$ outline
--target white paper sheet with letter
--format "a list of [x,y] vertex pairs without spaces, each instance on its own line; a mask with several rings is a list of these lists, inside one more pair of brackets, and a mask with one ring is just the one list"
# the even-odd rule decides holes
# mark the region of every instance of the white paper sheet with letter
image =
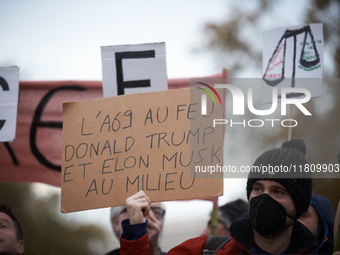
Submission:
[[290,27],[283,27],[263,32],[263,44],[264,48],[263,55],[263,78],[262,103],[267,103],[272,101],[272,87],[277,87],[280,95],[280,87],[298,87],[308,89],[313,97],[321,96],[322,88],[323,56],[323,31],[322,24],[309,24],[305,25]]
[[102,62],[103,84],[103,96],[108,97],[126,94],[166,90],[168,89],[167,80],[165,45],[165,44],[164,42],[162,43],[154,43],[130,45],[106,46],[101,46]]
[[18,102],[19,78],[19,68],[15,66],[11,67],[4,67],[0,68],[0,142],[8,142],[13,141],[15,137],[16,127],[17,112]]

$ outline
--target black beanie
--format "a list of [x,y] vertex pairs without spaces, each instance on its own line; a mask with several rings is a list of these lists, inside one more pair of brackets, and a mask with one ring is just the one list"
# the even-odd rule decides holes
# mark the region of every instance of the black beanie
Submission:
[[312,193],[312,189],[313,185],[311,175],[309,172],[300,172],[300,166],[302,167],[308,162],[305,158],[306,148],[304,141],[301,139],[294,139],[283,143],[281,147],[269,150],[265,152],[257,158],[253,165],[253,169],[270,169],[275,171],[259,172],[253,171],[249,173],[246,190],[247,190],[247,198],[249,199],[253,184],[259,180],[272,180],[279,183],[285,187],[293,200],[297,211],[296,219],[300,217],[305,212],[308,210],[310,204]]

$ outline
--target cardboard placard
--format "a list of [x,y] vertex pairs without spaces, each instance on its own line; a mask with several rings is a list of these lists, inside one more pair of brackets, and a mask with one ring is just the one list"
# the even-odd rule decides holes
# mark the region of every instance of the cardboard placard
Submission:
[[15,66],[10,67],[4,67],[0,68],[0,142],[6,142],[13,141],[15,137],[16,130],[17,116],[18,100],[19,84],[19,68]]
[[[213,120],[223,118],[223,107],[210,108],[211,115],[207,116],[201,116],[200,96],[202,92],[196,88],[192,88],[127,95],[73,103],[63,103],[63,136],[61,186],[61,211],[68,212],[121,205],[125,204],[125,199],[140,190],[144,190],[153,202],[208,197],[223,195],[223,178],[196,178],[195,173],[189,169],[196,164],[205,165],[223,164],[223,156],[223,127],[212,128]],[[192,90],[198,91],[197,96],[193,96]]]
[[[62,122],[63,114],[62,103],[67,102],[72,102],[89,100],[102,98],[102,81],[70,80],[72,81],[19,81],[19,87],[20,95],[18,105],[16,132],[16,136],[13,142],[0,143],[0,182],[40,182],[60,187],[61,183]],[[173,78],[168,80],[169,90],[190,87],[190,78],[183,78],[177,79]],[[208,77],[218,77],[226,79],[228,73],[225,71]]]

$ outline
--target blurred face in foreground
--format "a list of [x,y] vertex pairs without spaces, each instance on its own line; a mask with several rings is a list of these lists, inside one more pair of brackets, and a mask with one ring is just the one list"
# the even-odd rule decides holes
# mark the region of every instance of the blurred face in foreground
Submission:
[[18,240],[15,226],[13,221],[7,214],[3,213],[0,212],[0,254],[5,254],[12,255],[23,254],[24,250],[24,244],[23,240]]

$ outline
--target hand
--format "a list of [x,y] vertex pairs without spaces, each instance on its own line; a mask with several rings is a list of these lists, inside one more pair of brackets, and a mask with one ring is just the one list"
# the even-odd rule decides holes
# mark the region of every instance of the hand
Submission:
[[150,252],[152,255],[156,255],[160,254],[160,250],[158,241],[161,230],[162,222],[156,218],[156,217],[152,211],[151,209],[148,216],[147,232],[148,231],[149,238],[149,242]]
[[129,197],[126,201],[127,212],[129,217],[130,225],[144,223],[148,217],[150,211],[150,207],[151,201],[145,193],[142,190],[137,193]]

